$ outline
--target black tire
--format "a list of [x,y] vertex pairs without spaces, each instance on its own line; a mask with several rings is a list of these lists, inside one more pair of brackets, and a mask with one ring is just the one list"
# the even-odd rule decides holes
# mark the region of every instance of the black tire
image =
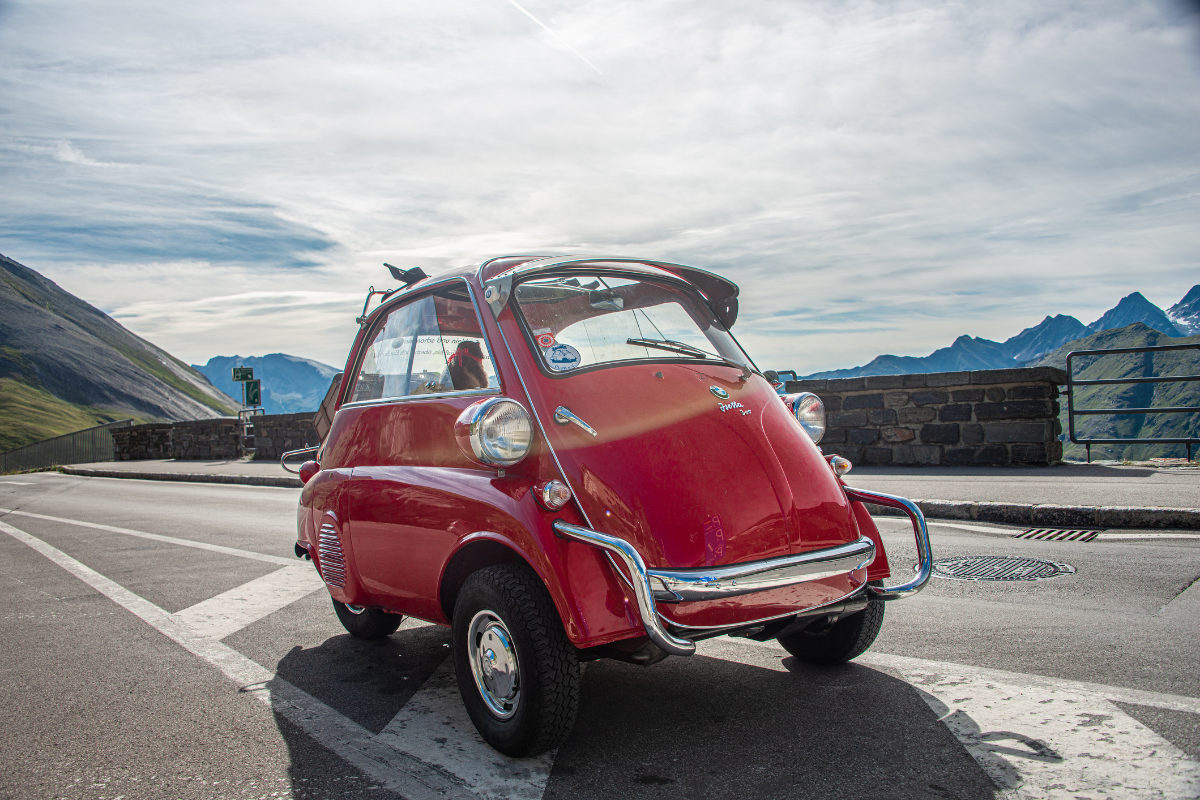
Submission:
[[555,607],[538,576],[526,565],[499,565],[478,570],[466,580],[457,599],[453,616],[454,661],[459,689],[468,714],[483,739],[496,750],[513,757],[535,756],[561,744],[573,729],[578,709],[581,678],[577,652],[567,638]]
[[823,665],[833,665],[848,662],[865,652],[875,640],[883,623],[885,602],[870,594],[867,608],[855,614],[843,617],[832,624],[818,622],[799,632],[779,637],[778,641],[790,654],[801,661]]
[[356,638],[371,640],[384,638],[396,631],[403,620],[403,616],[386,612],[376,608],[352,606],[333,600],[333,605],[340,621],[346,630]]

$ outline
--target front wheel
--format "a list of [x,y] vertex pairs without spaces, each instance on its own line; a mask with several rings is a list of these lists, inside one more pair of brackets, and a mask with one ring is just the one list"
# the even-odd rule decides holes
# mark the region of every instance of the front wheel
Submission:
[[577,653],[566,636],[554,606],[539,578],[525,565],[498,565],[477,571],[467,579],[456,601],[453,618],[454,660],[458,685],[466,710],[483,739],[500,752],[513,757],[535,756],[562,743],[573,728],[579,704],[580,672]]
[[379,609],[350,605],[333,600],[335,611],[341,623],[350,634],[357,638],[370,640],[383,638],[395,632],[403,620],[402,615],[388,613]]
[[862,611],[839,619],[832,623],[816,623],[796,633],[778,637],[778,641],[791,655],[802,661],[824,665],[845,663],[859,656],[871,646],[878,634],[884,618],[884,602],[871,593],[868,599],[868,607]]

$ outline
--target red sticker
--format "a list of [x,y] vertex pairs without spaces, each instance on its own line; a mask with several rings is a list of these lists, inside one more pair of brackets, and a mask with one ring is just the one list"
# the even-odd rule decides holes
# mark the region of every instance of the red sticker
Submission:
[[541,348],[551,348],[555,343],[555,339],[553,335],[548,333],[538,335],[537,342]]

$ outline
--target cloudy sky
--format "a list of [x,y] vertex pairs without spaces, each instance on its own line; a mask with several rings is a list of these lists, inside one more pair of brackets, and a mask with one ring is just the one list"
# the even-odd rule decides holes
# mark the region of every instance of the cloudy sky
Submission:
[[367,285],[388,285],[382,261],[436,272],[509,252],[595,252],[656,257],[720,271],[743,286],[743,311],[735,330],[762,367],[814,370],[861,364],[880,353],[924,355],[963,333],[1004,340],[1050,313],[1070,313],[1089,323],[1131,290],[1169,307],[1200,279],[1200,14],[1181,0],[946,2],[639,0],[374,0],[163,3],[134,0],[0,0],[0,250],[113,315],[132,330],[193,364],[217,355],[286,352],[341,365]]

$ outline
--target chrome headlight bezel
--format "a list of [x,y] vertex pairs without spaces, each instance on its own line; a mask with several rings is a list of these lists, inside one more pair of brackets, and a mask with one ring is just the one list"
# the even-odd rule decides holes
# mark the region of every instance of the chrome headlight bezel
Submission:
[[825,434],[827,425],[825,409],[823,402],[816,394],[809,392],[786,395],[784,401],[793,414],[802,429],[815,444],[819,443]]
[[523,405],[508,397],[492,397],[471,405],[461,413],[455,424],[455,435],[460,447],[474,461],[482,465],[502,468],[514,466],[526,457],[531,450],[534,438],[534,427],[532,418]]

